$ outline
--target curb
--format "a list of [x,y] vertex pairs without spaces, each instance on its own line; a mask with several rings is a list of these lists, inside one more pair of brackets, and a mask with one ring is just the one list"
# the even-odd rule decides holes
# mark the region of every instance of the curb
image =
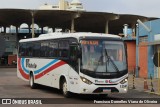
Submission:
[[0,66],[0,68],[17,68],[17,66]]
[[159,95],[160,97],[160,93],[147,91],[143,91],[148,93],[151,94]]

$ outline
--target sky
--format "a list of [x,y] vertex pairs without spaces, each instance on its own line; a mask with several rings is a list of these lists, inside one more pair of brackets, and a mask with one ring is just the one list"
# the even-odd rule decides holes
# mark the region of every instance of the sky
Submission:
[[[83,5],[87,12],[88,11],[106,12],[112,13],[123,14],[132,14],[144,16],[151,17],[159,17],[160,19],[160,0],[80,0],[83,4]],[[27,9],[39,9],[37,8],[45,3],[52,4],[57,4],[58,2],[58,0],[0,0],[0,9],[5,8],[10,8]],[[67,0],[68,2],[73,1],[71,0]]]

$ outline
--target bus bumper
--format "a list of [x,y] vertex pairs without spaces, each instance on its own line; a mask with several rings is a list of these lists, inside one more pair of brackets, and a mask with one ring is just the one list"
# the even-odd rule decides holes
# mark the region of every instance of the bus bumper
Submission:
[[82,82],[79,89],[80,89],[79,92],[80,90],[80,94],[103,94],[118,93],[127,93],[128,89],[128,82],[127,82],[123,84],[120,83],[115,85],[98,85],[92,84],[90,85]]

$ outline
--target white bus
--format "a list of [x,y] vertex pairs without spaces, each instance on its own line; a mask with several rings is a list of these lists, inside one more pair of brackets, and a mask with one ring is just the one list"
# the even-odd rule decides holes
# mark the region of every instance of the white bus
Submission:
[[24,39],[20,40],[19,45],[18,59],[17,70],[17,76],[22,79],[29,82],[31,88],[35,88],[39,84],[60,89],[61,89],[65,97],[70,97],[71,93],[86,94],[96,94],[105,95],[116,92],[121,93],[126,93],[128,90],[128,73],[126,48],[124,43],[121,37],[115,35],[95,33],[51,33],[47,34],[42,34],[38,38]]

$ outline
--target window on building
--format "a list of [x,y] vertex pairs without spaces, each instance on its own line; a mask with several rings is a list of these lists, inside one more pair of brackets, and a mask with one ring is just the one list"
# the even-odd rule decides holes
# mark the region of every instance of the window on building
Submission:
[[148,42],[148,36],[141,36],[143,37],[139,37],[139,42],[141,43]]

